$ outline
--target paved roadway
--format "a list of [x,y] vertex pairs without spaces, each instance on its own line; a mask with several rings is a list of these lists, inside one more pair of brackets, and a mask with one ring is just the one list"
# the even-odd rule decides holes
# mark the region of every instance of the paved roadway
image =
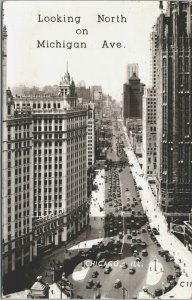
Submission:
[[[97,293],[92,289],[86,289],[85,286],[88,280],[92,278],[93,271],[97,270],[99,274],[97,278],[92,280],[98,281],[102,284],[100,291],[103,298],[123,298],[123,290],[114,288],[114,283],[117,278],[121,280],[123,285],[128,291],[125,296],[126,298],[136,296],[142,291],[143,286],[146,286],[147,272],[151,263],[151,272],[153,272],[155,268],[155,257],[162,266],[162,273],[161,280],[156,284],[149,286],[148,287],[151,292],[154,292],[156,288],[161,288],[163,281],[166,285],[166,277],[170,274],[174,274],[174,268],[173,263],[165,261],[158,253],[159,248],[153,243],[148,233],[142,233],[137,235],[137,237],[146,242],[148,246],[147,248],[149,255],[146,257],[142,257],[142,261],[140,263],[136,263],[135,259],[130,252],[130,243],[125,234],[124,239],[123,253],[120,259],[119,256],[114,257],[113,260],[119,260],[119,265],[123,262],[127,262],[128,268],[126,269],[121,269],[120,266],[113,266],[113,269],[110,275],[104,274],[104,270],[97,266],[90,268],[85,278],[81,281],[74,281],[71,277],[70,279],[74,286],[74,294],[83,296],[83,298],[93,298]],[[138,200],[138,195],[135,188],[132,174],[130,172],[130,167],[126,166],[120,174],[119,172],[121,187],[122,205],[126,204],[127,200],[127,196],[126,188],[128,187],[130,194]],[[118,158],[115,152],[116,141],[114,136],[113,138],[113,152],[109,150],[107,155],[108,159],[117,160]],[[105,213],[112,212],[117,215],[114,207],[109,207],[108,202],[105,205]],[[105,197],[109,199],[108,194],[109,180],[107,179],[105,186]],[[134,275],[129,274],[129,268],[133,266],[137,267]],[[143,212],[142,204],[138,201],[138,205],[134,210]],[[104,174],[108,177],[110,175],[110,171],[108,171]],[[116,136],[120,131],[115,131]]]

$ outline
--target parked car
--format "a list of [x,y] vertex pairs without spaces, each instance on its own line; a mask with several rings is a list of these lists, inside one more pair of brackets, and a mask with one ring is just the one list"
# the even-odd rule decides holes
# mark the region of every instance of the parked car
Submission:
[[96,271],[94,271],[92,274],[92,278],[95,278],[100,274]]
[[145,248],[143,251],[142,249],[142,256],[148,256],[148,252]]
[[140,262],[141,261],[141,257],[137,256],[139,257],[136,257],[136,261]]
[[136,271],[135,268],[130,268],[129,270],[129,274],[135,274]]
[[167,282],[169,282],[174,279],[174,276],[172,275],[168,275],[167,278]]
[[92,288],[94,284],[92,279],[89,279],[86,285],[87,290],[88,289],[91,289]]
[[121,232],[119,232],[119,238],[122,239],[123,237],[123,233]]
[[99,264],[100,268],[105,268],[106,263],[105,260],[106,259],[102,259]]
[[159,288],[155,290],[155,296],[157,297],[162,295],[163,293],[163,292],[162,288]]
[[112,269],[110,266],[106,266],[104,272],[104,274],[111,274],[109,273],[113,270]]
[[124,262],[122,262],[120,267],[123,269],[125,269],[129,266]]

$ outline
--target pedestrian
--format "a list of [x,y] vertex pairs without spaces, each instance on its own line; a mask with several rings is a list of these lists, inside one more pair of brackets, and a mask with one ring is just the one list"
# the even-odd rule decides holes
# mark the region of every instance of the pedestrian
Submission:
[[46,271],[45,277],[47,277],[47,273]]
[[52,289],[51,291],[52,295],[54,293]]

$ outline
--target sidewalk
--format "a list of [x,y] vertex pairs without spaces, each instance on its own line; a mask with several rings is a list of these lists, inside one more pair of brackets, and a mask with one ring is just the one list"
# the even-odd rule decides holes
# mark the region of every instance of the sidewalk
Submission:
[[[180,277],[177,285],[169,292],[161,296],[162,299],[167,299],[171,298],[178,299],[191,299],[192,295],[192,286],[188,283],[192,282],[192,255],[179,240],[168,231],[168,226],[165,218],[157,204],[156,200],[153,194],[149,184],[146,180],[142,177],[143,173],[140,167],[137,159],[130,147],[130,143],[126,132],[126,128],[123,126],[124,133],[129,147],[126,147],[126,152],[130,163],[134,165],[131,167],[132,173],[136,181],[137,186],[141,186],[140,196],[141,196],[143,208],[147,215],[149,220],[150,226],[157,228],[160,234],[159,236],[156,236],[161,246],[165,250],[169,250],[170,254],[175,258],[175,262],[181,267],[182,273]],[[182,281],[182,285],[185,287],[180,286]]]
[[67,299],[67,295],[62,292],[62,294],[56,283],[55,283],[51,285],[50,284],[49,295],[49,299]]
[[[69,248],[68,250],[77,250],[88,249],[92,247],[92,245],[94,245],[98,244],[98,242],[102,241],[104,237],[104,221],[105,213],[104,209],[105,195],[105,179],[104,181],[105,170],[103,169],[101,170],[97,170],[98,172],[95,179],[94,180],[94,184],[98,185],[98,190],[94,191],[92,191],[90,205],[90,220],[89,225],[91,229],[88,236],[85,239],[85,240],[75,244],[75,245]],[[104,210],[100,211],[100,209],[101,208]]]

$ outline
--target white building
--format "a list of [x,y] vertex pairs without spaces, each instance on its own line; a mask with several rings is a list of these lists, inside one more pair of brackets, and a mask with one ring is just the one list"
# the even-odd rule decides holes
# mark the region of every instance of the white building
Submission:
[[89,103],[88,106],[88,110],[87,127],[87,166],[88,168],[92,166],[94,166],[95,160],[95,107],[94,103]]
[[45,245],[53,242],[57,244],[61,241],[65,241],[73,237],[85,227],[88,221],[87,200],[87,109],[78,103],[75,91],[75,85],[67,71],[60,83],[60,91],[59,96],[26,98],[15,98],[16,107],[23,107],[30,103],[32,111],[33,127],[33,160],[34,166],[33,181],[34,185],[33,214],[34,219],[41,218],[45,216],[55,216],[60,214],[65,215],[63,230],[55,235],[50,233],[49,240],[43,238],[37,243]]
[[155,178],[157,171],[157,148],[156,135],[157,127],[156,129],[157,113],[157,96],[156,92],[157,70],[157,39],[156,27],[153,25],[153,30],[150,36],[150,59],[151,63],[150,68],[150,88],[146,88],[144,92],[143,101],[143,159],[143,171],[145,177],[150,177]]

